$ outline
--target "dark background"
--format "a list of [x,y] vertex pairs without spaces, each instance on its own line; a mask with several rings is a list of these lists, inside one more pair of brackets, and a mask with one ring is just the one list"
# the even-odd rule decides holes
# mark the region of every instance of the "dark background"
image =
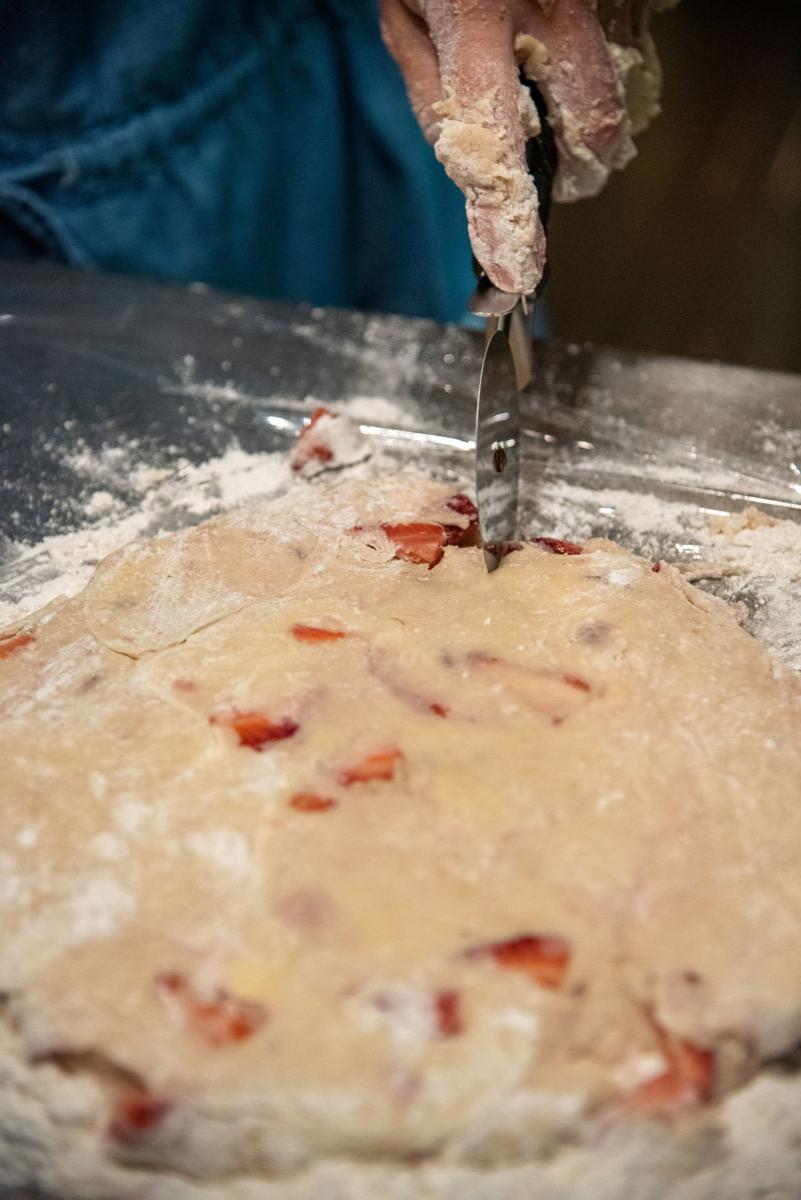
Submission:
[[675,9],[654,18],[653,29],[664,68],[663,113],[639,140],[639,156],[623,173],[614,175],[601,197],[554,210],[550,233],[551,280],[547,295],[555,334],[575,339],[603,342],[643,351],[685,355],[801,372],[801,0],[685,0]]

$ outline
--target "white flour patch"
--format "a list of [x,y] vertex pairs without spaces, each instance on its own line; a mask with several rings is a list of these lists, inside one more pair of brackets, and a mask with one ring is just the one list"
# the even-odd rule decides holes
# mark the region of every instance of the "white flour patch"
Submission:
[[254,863],[246,840],[242,834],[232,829],[194,831],[186,836],[185,843],[188,850],[203,860],[219,869],[238,875],[243,875],[253,872]]
[[133,911],[135,904],[133,896],[124,890],[113,880],[107,877],[96,877],[81,885],[81,890],[71,898],[70,907],[73,924],[71,932],[75,942],[111,935]]
[[632,565],[627,565],[623,567],[618,567],[609,572],[607,577],[607,581],[614,586],[624,588],[638,581],[641,577],[642,573],[639,567]]
[[383,397],[373,396],[357,396],[351,398],[340,406],[342,410],[352,418],[368,425],[380,425],[392,428],[405,428],[408,423],[408,414],[400,404],[391,401]]
[[95,516],[110,512],[120,507],[120,503],[108,490],[98,490],[92,494],[85,507],[85,511],[88,516]]
[[124,504],[103,487],[93,491],[76,521],[82,526],[71,532],[46,537],[36,544],[16,543],[0,580],[0,628],[9,625],[61,596],[74,596],[87,583],[97,563],[122,545],[159,531],[193,523],[252,498],[276,495],[290,486],[290,473],[286,453],[248,454],[234,443],[225,453],[198,466],[179,459],[174,471],[132,464],[135,442],[128,448],[106,447],[97,455],[84,448],[67,461],[71,469],[92,484],[124,479],[125,485],[138,494],[137,508],[126,511]]

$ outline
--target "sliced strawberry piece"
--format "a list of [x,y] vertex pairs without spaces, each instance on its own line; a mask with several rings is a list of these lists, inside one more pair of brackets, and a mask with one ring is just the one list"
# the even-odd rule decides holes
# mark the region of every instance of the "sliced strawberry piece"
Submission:
[[196,681],[192,679],[183,677],[179,677],[173,680],[172,685],[173,690],[180,693],[190,693],[196,691],[198,686]]
[[537,537],[529,540],[556,555],[577,555],[583,553],[583,547],[573,542],[547,537]]
[[371,673],[392,695],[418,713],[432,714],[442,717],[448,716],[448,708],[440,702],[432,699],[413,682],[408,681],[404,676],[403,669],[395,659],[384,651],[371,649],[368,659],[368,665]]
[[465,528],[460,526],[447,524],[443,526],[445,542],[446,545],[452,545],[462,548],[475,546],[479,544],[478,522],[472,522]]
[[156,986],[162,995],[173,998],[180,1006],[187,1024],[193,1032],[210,1046],[219,1047],[246,1040],[253,1036],[267,1021],[269,1014],[266,1006],[259,1002],[234,996],[224,988],[217,988],[210,997],[206,997],[190,984],[183,974],[176,972],[165,972],[156,977]]
[[311,428],[324,416],[336,418],[339,414],[324,406],[318,406],[312,413],[305,428]]
[[650,568],[653,573],[659,573],[662,569],[662,562],[657,560],[652,563]]
[[700,1102],[706,1102],[712,1098],[715,1082],[716,1064],[714,1051],[686,1041],[677,1041],[673,1047],[673,1064],[678,1075],[690,1086]]
[[581,677],[566,673],[561,673],[561,681],[567,686],[581,692],[587,693],[591,692],[591,687],[589,683]]
[[257,752],[261,752],[265,745],[292,737],[299,729],[298,723],[289,718],[274,720],[263,713],[255,711],[241,712],[235,710],[227,714],[214,714],[208,718],[211,724],[228,726],[237,734],[240,745],[245,746]]
[[446,506],[453,511],[477,521],[478,517],[478,511],[474,502],[466,494],[455,494],[446,501]]
[[457,1036],[463,1032],[464,1026],[460,993],[455,990],[443,990],[436,993],[434,1003],[437,1031],[440,1038],[449,1038]]
[[458,494],[449,498],[446,502],[446,507],[459,514],[469,518],[469,524],[465,527],[449,524],[444,525],[446,544],[464,547],[477,545],[479,540],[478,531],[478,511],[472,500],[464,494]]
[[548,719],[553,725],[558,726],[581,709],[589,702],[592,692],[591,684],[581,677],[572,673],[527,666],[507,661],[482,651],[475,651],[467,655],[467,662],[470,667],[486,670],[496,681],[501,683],[511,696],[521,704]]
[[538,985],[550,989],[556,989],[561,985],[569,966],[571,955],[571,945],[567,940],[557,935],[525,934],[507,940],[484,944],[468,950],[465,956],[471,958],[492,957],[500,967],[519,971],[527,975]]
[[303,812],[319,812],[326,811],[336,806],[336,801],[330,798],[321,796],[315,793],[295,793],[288,802],[293,809]]
[[430,569],[440,561],[443,555],[445,542],[445,530],[441,525],[432,523],[402,523],[398,524],[382,524],[381,528],[389,539],[396,545],[395,558],[406,560],[416,564],[427,564]]
[[298,640],[308,642],[320,642],[338,640],[348,636],[346,632],[337,630],[330,630],[325,628],[301,624],[294,624],[292,627],[292,634]]
[[340,415],[321,405],[313,413],[299,433],[290,457],[290,465],[293,470],[298,471],[307,463],[312,460],[316,460],[322,463],[329,463],[334,458],[333,450],[315,428],[320,419],[325,416],[335,419]]
[[35,635],[28,633],[22,633],[5,638],[0,639],[0,660],[7,659],[20,652],[35,641]]
[[472,523],[465,528],[454,525],[444,525],[443,528],[445,541],[445,545],[451,545],[463,548],[475,546],[479,545],[478,523]]
[[108,1135],[116,1141],[127,1144],[138,1141],[152,1133],[160,1124],[172,1107],[170,1102],[159,1096],[144,1090],[134,1090],[124,1094],[117,1100],[108,1128]]
[[358,763],[340,770],[337,775],[338,782],[343,786],[374,781],[391,781],[394,777],[396,765],[404,757],[403,752],[396,748],[388,748],[371,753],[362,758]]
[[667,1069],[659,1075],[639,1085],[626,1097],[623,1107],[638,1114],[655,1117],[669,1117],[708,1102],[713,1098],[717,1065],[714,1052],[684,1040],[671,1037],[655,1021],[654,1024],[661,1049],[668,1063]]

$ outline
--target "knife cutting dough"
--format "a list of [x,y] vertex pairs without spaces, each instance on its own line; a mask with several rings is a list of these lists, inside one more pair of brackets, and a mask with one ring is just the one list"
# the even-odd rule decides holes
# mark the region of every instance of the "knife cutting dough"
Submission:
[[[739,627],[730,608],[611,543],[520,542],[490,575],[476,546],[473,503],[446,486],[403,474],[381,482],[300,483],[281,501],[243,507],[195,528],[121,549],[102,563],[81,595],[52,604],[0,640],[4,915],[0,1175],[13,1194],[72,1200],[430,1197],[438,1200],[758,1195],[764,1161],[732,1167],[725,1149],[747,1114],[758,1131],[781,1100],[782,1079],[758,1071],[792,1050],[801,1035],[801,961],[796,954],[801,886],[801,701],[796,680]],[[776,1175],[790,1197],[801,1172],[797,1124],[771,1131]]]

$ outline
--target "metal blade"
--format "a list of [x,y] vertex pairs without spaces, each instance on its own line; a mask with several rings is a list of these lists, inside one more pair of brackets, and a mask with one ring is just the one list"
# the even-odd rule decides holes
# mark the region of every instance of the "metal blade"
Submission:
[[519,293],[504,292],[494,286],[483,272],[475,289],[469,298],[467,304],[468,310],[474,315],[486,318],[501,317],[510,313],[521,299]]
[[481,539],[488,572],[496,569],[503,555],[503,544],[515,537],[517,516],[519,461],[519,416],[514,364],[506,333],[498,329],[492,336],[485,350],[478,393],[476,421],[476,491]]

